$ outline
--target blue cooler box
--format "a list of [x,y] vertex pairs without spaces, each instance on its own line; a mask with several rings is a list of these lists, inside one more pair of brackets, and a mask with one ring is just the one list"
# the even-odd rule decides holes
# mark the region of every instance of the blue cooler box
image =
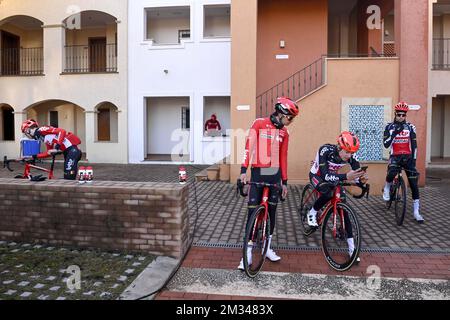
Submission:
[[32,156],[36,155],[40,153],[40,141],[36,140],[23,140],[21,141],[22,145],[22,148],[23,156]]

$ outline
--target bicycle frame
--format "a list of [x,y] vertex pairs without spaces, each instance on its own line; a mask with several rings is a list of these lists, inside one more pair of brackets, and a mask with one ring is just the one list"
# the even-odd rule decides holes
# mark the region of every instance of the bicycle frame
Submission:
[[24,171],[22,176],[18,176],[15,178],[29,179],[31,176],[31,171],[32,169],[44,172],[48,174],[48,178],[49,180],[54,179],[54,168],[56,155],[61,154],[63,153],[59,152],[52,155],[52,159],[50,169],[49,169],[35,165],[35,160],[25,160],[21,159],[13,160],[8,160],[6,156],[4,158],[4,167],[6,167],[10,172],[15,171],[10,168],[9,164],[12,162],[24,162],[25,164]]
[[[263,217],[262,215],[262,220],[264,224],[263,226],[263,230],[265,230],[268,218],[268,207],[269,191],[270,193],[269,187],[265,186],[263,189],[263,193],[262,198],[260,205],[264,207],[265,208],[264,213]],[[255,223],[253,227],[252,237],[254,236],[256,228],[259,223],[261,223],[261,217],[258,217],[258,219]],[[264,235],[265,238],[268,235]],[[251,239],[252,241],[254,240],[252,239]]]
[[[327,203],[325,207],[322,211],[317,220],[318,225],[321,226],[325,217],[325,213],[332,208],[333,208],[333,236],[336,237],[337,231],[337,205],[342,202],[341,198],[342,186],[338,185],[334,190],[333,194],[333,198]],[[345,221],[343,211],[341,210],[339,214],[339,216],[341,220],[343,228],[343,231],[345,231]],[[320,193],[316,190],[313,191],[316,192],[320,195]]]

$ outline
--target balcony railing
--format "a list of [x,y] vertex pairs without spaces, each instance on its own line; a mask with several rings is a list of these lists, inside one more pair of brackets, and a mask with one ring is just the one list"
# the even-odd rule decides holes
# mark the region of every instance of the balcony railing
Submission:
[[433,39],[433,69],[438,70],[450,70],[450,38],[437,38]]
[[43,75],[43,48],[11,48],[7,49],[0,49],[0,76],[22,76]]
[[87,45],[65,46],[64,66],[63,71],[65,73],[106,73],[117,72],[117,44],[93,44]]

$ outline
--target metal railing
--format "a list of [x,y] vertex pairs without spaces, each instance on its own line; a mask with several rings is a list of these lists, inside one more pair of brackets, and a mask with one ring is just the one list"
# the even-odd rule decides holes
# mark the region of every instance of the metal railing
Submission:
[[6,49],[0,49],[0,76],[18,76],[43,75],[43,48],[10,48]]
[[433,39],[433,61],[432,68],[436,70],[443,70],[450,69],[450,38],[437,38]]
[[297,100],[313,91],[323,85],[325,80],[324,70],[325,56],[322,57],[289,77],[273,87],[259,95],[256,99],[257,113],[257,117],[261,117],[268,116],[273,111],[273,107],[276,101],[277,97],[284,96],[288,97],[294,100]]
[[64,60],[63,73],[100,73],[117,72],[117,44],[95,44],[90,45],[85,45],[65,46],[64,55]]

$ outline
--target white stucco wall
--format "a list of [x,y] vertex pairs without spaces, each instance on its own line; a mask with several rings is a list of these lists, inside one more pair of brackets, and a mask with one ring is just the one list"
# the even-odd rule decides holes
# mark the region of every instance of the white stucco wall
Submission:
[[[130,28],[129,39],[129,61],[129,162],[134,163],[145,161],[147,145],[147,129],[148,125],[146,114],[147,106],[146,97],[189,97],[190,101],[191,130],[189,143],[191,160],[199,164],[205,163],[203,155],[204,144],[203,137],[203,102],[205,96],[230,96],[231,67],[230,63],[231,47],[231,42],[229,38],[212,39],[208,40],[203,38],[203,4],[230,4],[229,0],[220,1],[204,0],[195,1],[179,0],[152,1],[148,0],[134,0],[130,2],[129,13]],[[145,9],[152,7],[175,6],[186,6],[191,5],[191,41],[182,41],[181,45],[163,46],[153,46],[151,41],[146,41]],[[219,161],[224,154],[219,154],[213,160]],[[221,150],[225,142],[211,142],[220,145]]]
[[[113,16],[117,19],[118,46],[118,73],[110,74],[91,74],[61,75],[63,68],[63,48],[65,44],[66,29],[62,27],[62,21],[74,13],[70,10],[75,3],[71,0],[43,0],[39,1],[29,0],[3,1],[0,5],[0,21],[10,16],[21,15],[31,16],[43,22],[44,76],[26,77],[0,77],[0,103],[10,104],[16,112],[15,119],[16,143],[12,144],[5,144],[0,142],[0,149],[5,151],[5,155],[17,155],[19,148],[18,140],[22,135],[20,131],[20,124],[27,118],[26,109],[33,104],[44,101],[57,99],[71,102],[83,108],[85,123],[85,151],[90,162],[127,163],[127,132],[128,128],[127,115],[127,100],[128,40],[128,0],[82,0],[76,1],[76,6],[82,11],[92,10],[104,12]],[[95,142],[95,124],[94,110],[99,102],[109,101],[118,107],[118,143],[104,144]]]
[[173,132],[180,128],[182,107],[189,107],[189,97],[179,97],[173,98],[147,98],[147,154],[171,154],[175,146],[181,142],[173,140],[171,138]]

